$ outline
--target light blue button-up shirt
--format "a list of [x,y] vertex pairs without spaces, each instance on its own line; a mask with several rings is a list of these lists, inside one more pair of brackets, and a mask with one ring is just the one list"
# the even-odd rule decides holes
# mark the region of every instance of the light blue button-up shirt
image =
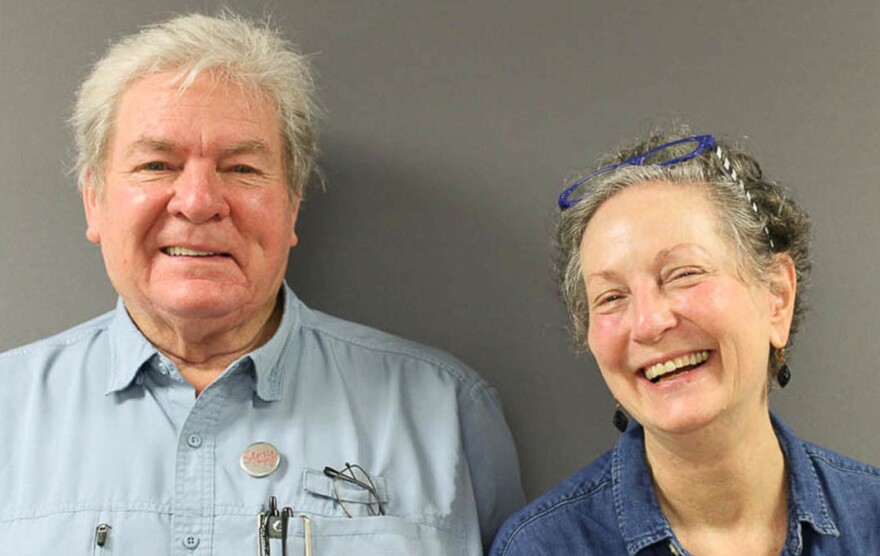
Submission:
[[[468,368],[446,354],[308,309],[285,285],[284,315],[278,330],[268,343],[234,363],[197,397],[171,361],[156,350],[134,325],[121,302],[114,311],[56,336],[0,355],[0,555],[244,555],[257,553],[259,516],[270,496],[309,519],[313,555],[481,555],[505,518],[524,503],[515,449],[495,391]],[[348,462],[362,466],[374,481],[387,515],[371,516],[369,494],[349,485],[340,486],[322,473],[325,465],[340,469]],[[239,463],[244,448],[257,441],[270,442],[281,453],[281,465],[271,474],[260,479],[247,474]],[[291,554],[304,554],[305,520],[296,516],[290,522],[287,545]],[[269,540],[273,554],[281,554],[280,540]],[[350,518],[336,499],[343,496]]]

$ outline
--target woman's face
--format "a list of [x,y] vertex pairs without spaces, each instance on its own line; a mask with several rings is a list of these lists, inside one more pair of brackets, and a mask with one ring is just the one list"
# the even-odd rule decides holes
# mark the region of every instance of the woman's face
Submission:
[[629,187],[602,204],[588,225],[579,248],[590,311],[588,344],[610,389],[621,405],[650,432],[686,433],[724,418],[735,424],[766,411],[767,364],[770,344],[781,348],[787,340],[794,298],[794,270],[786,263],[771,277],[772,289],[738,270],[736,252],[731,242],[721,235],[713,206],[700,187],[660,182],[650,182]]

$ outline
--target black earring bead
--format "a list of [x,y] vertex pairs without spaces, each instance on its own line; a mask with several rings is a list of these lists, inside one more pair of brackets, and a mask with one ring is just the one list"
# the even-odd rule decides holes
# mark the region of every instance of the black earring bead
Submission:
[[785,388],[789,383],[791,379],[791,372],[787,364],[783,364],[780,368],[777,374],[777,382],[781,388]]
[[615,410],[613,417],[613,424],[620,432],[624,432],[627,428],[629,420],[628,418],[619,406]]

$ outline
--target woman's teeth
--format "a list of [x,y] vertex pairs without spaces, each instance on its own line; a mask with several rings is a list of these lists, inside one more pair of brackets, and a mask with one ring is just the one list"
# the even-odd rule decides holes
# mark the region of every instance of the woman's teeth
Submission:
[[644,373],[647,379],[656,382],[663,376],[680,370],[685,367],[694,366],[705,362],[709,356],[709,351],[701,351],[655,364],[645,369]]

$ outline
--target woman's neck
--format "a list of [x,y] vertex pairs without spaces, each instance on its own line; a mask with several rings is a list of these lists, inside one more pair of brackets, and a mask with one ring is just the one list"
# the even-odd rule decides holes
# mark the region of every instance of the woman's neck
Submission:
[[[788,492],[784,457],[770,422],[769,413],[765,410],[746,420],[739,418],[717,423],[695,432],[679,435],[657,434],[645,431],[646,455],[661,508],[679,539],[691,552],[719,554],[718,547],[738,548],[741,554],[745,543],[753,547],[752,554],[778,554],[785,540]],[[740,544],[730,544],[729,539],[738,539]]]

